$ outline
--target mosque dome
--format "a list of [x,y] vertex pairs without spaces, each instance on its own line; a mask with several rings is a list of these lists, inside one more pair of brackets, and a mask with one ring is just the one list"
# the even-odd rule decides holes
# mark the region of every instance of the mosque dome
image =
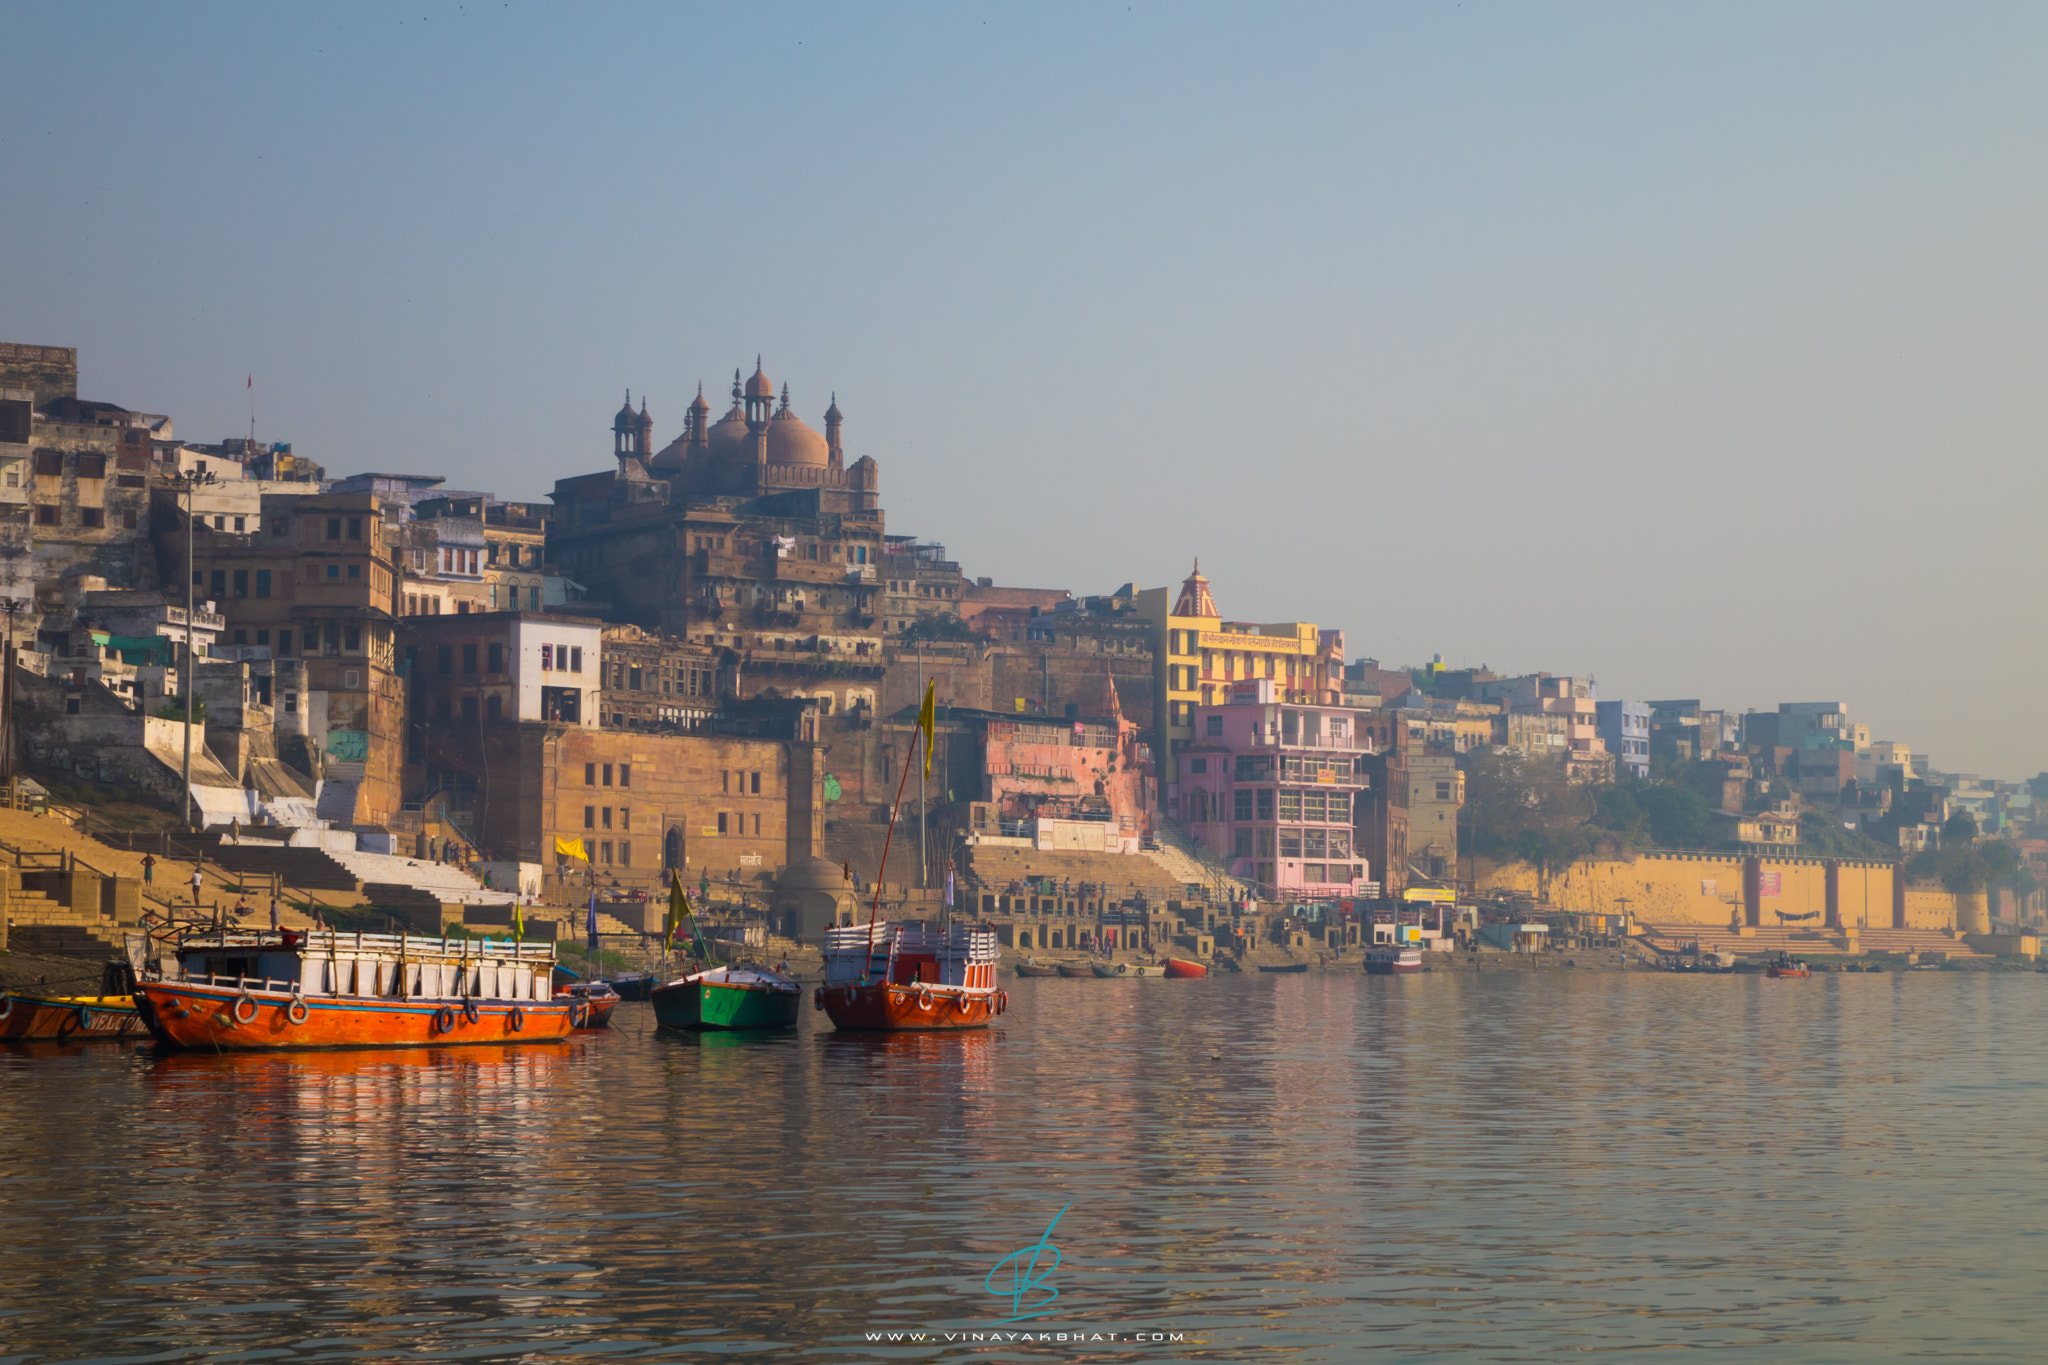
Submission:
[[707,434],[709,449],[713,455],[725,455],[748,450],[750,437],[745,417],[739,405],[735,404],[720,420],[710,426]]
[[769,424],[767,435],[768,460],[773,464],[822,466],[829,463],[829,449],[825,438],[786,407],[775,415]]

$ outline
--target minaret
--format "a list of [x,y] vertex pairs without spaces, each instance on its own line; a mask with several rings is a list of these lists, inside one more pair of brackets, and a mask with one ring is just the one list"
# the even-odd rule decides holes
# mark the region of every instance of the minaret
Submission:
[[708,449],[708,405],[704,397],[701,381],[696,398],[689,407],[686,425],[686,442],[688,449],[694,453]]
[[831,404],[824,417],[826,439],[828,448],[830,468],[843,468],[843,451],[841,435],[842,415],[836,404],[836,391],[833,391]]
[[646,397],[643,390],[642,406],[634,422],[634,453],[644,461],[652,455],[652,435],[653,423],[647,407]]
[[632,443],[638,428],[638,416],[630,405],[630,388],[626,392],[625,403],[615,417],[613,428],[615,443],[615,458],[622,460],[632,453]]
[[767,464],[767,433],[774,396],[773,384],[766,375],[759,356],[757,354],[757,369],[744,385],[745,418],[750,436],[754,460],[757,467]]

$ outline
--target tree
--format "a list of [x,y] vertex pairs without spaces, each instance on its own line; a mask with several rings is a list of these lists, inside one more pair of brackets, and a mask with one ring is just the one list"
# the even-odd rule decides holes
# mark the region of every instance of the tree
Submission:
[[1979,836],[1979,827],[1974,817],[1966,810],[1956,810],[1941,826],[1941,840],[1943,847],[1973,843]]
[[1590,826],[1595,807],[1594,789],[1570,781],[1561,762],[1481,751],[1466,757],[1466,802],[1459,815],[1469,849],[1486,856],[1527,862],[1547,872],[1592,850],[1598,837]]
[[975,630],[957,616],[941,614],[923,615],[904,628],[898,638],[905,641],[970,641],[980,638]]

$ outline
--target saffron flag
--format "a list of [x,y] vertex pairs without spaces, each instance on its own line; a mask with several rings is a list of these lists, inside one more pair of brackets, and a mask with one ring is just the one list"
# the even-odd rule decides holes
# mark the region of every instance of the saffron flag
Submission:
[[927,689],[919,716],[918,725],[923,735],[925,767],[925,776],[929,779],[932,762],[932,747],[935,725],[935,681],[927,683]]
[[679,934],[684,920],[689,912],[687,897],[682,885],[679,870],[672,877],[669,905],[665,918],[665,935],[672,943]]
[[568,840],[558,837],[554,840],[557,855],[589,863],[589,857],[582,840]]
[[524,937],[523,906],[516,901],[512,927],[512,937],[515,942],[522,942]]

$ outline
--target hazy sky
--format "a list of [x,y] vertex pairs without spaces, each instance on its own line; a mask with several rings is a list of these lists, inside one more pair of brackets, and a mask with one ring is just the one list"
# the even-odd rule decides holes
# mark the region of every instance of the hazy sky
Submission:
[[1695,696],[1739,710],[1826,698],[1950,768],[2018,778],[2048,767],[2041,601],[2048,368],[2048,6],[1195,5],[414,6],[8,6],[9,77],[0,85],[1,339],[80,347],[84,395],[174,415],[180,435],[210,441],[247,432],[245,376],[255,373],[259,438],[288,441],[333,471],[416,469],[517,499],[609,463],[608,421],[629,385],[671,439],[700,379],[715,406],[757,351],[814,426],[836,388],[852,453],[877,457],[890,529],[945,541],[968,574],[1085,592],[1177,582],[1198,554],[1227,617],[1342,626],[1352,655],[1594,675],[1605,697]]

